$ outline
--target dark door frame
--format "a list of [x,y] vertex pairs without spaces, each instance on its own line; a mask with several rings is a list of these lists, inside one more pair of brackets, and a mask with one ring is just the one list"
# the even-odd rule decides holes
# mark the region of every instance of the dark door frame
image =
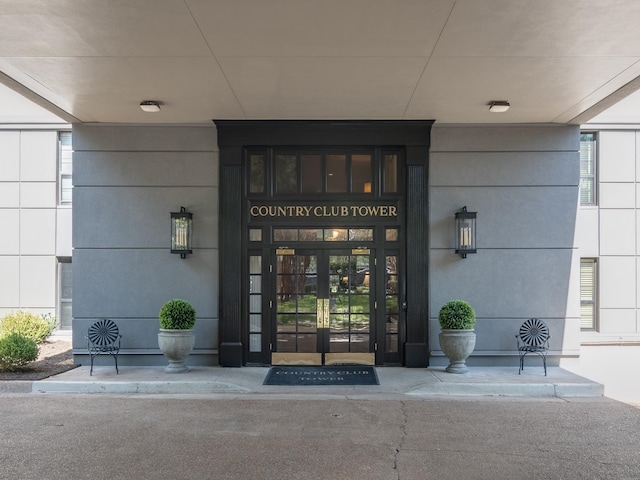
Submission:
[[[315,275],[317,283],[315,292],[318,300],[325,299],[330,302],[330,298],[340,294],[330,290],[331,284],[331,275],[330,260],[332,256],[354,256],[353,249],[325,244],[319,247],[299,247],[289,254],[296,256],[315,256],[317,269]],[[369,273],[370,288],[367,294],[369,307],[368,352],[377,357],[376,364],[382,364],[384,359],[383,350],[376,352],[374,345],[384,342],[384,333],[381,329],[384,325],[380,320],[378,313],[373,305],[379,293],[376,289],[376,280],[377,272],[375,266]],[[269,293],[269,299],[273,301],[274,307],[267,319],[270,328],[264,329],[269,331],[268,341],[276,346],[278,333],[276,325],[278,313],[277,302],[277,277],[279,272],[276,266],[271,273]],[[330,333],[328,325],[319,328],[316,332],[317,338],[316,344],[317,350],[313,352],[301,352],[304,353],[320,353],[324,359],[326,353],[355,353],[353,352],[331,352]],[[367,258],[367,265],[374,265],[371,261],[375,256],[375,250],[367,249],[368,253],[358,253],[354,255]],[[279,353],[277,346],[272,351],[264,352],[270,357],[272,353]],[[278,262],[274,258],[272,264],[277,266]],[[274,256],[278,256],[273,249]]]
[[219,235],[220,259],[219,342],[219,365],[240,367],[245,364],[243,341],[242,312],[243,292],[241,264],[247,253],[243,249],[242,209],[245,189],[242,169],[244,148],[263,145],[302,146],[390,146],[404,148],[406,164],[404,192],[406,197],[406,226],[405,245],[406,257],[412,260],[406,264],[406,342],[404,346],[404,365],[408,367],[427,367],[429,362],[428,315],[428,248],[429,244],[428,225],[428,174],[431,121],[251,121],[215,120],[220,151],[219,205],[220,209]]

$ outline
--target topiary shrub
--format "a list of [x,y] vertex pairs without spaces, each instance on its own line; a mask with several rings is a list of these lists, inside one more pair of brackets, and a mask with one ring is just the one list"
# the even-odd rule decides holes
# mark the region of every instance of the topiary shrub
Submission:
[[160,328],[165,329],[193,329],[196,319],[196,311],[187,301],[180,299],[173,299],[164,304],[159,313],[159,318]]
[[442,329],[473,329],[476,321],[475,312],[468,302],[461,300],[451,300],[443,305],[439,313],[439,322]]
[[12,333],[18,333],[33,340],[38,344],[43,343],[51,334],[56,325],[55,321],[55,317],[38,315],[24,311],[17,311],[7,315],[0,320],[0,335],[6,335]]
[[0,371],[14,371],[16,367],[23,366],[31,362],[36,360],[39,354],[39,348],[35,341],[25,336],[18,333],[11,333],[0,338]]

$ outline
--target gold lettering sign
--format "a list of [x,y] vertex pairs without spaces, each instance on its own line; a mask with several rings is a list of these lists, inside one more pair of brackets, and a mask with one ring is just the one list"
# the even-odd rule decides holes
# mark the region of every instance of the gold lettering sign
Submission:
[[393,205],[252,205],[249,210],[251,217],[258,218],[293,217],[319,218],[330,217],[357,217],[361,218],[366,217],[398,217],[397,206]]

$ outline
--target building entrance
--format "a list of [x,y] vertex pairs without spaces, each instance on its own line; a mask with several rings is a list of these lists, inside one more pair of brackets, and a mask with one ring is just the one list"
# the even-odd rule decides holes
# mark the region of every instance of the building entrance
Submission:
[[400,364],[413,367],[428,366],[428,198],[427,171],[431,121],[396,122],[320,121],[216,121],[220,154],[220,294],[219,361],[222,366],[281,364]]
[[276,265],[273,296],[275,304],[272,329],[275,334],[275,343],[271,364],[276,365],[315,365],[352,364],[375,365],[377,319],[376,282],[375,255],[371,249],[360,248],[349,250],[276,250]]

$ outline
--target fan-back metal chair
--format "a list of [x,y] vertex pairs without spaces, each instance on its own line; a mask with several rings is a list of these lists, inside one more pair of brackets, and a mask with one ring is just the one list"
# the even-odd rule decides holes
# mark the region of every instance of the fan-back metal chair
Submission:
[[117,359],[120,348],[120,344],[122,336],[119,332],[118,327],[114,321],[109,319],[102,319],[93,323],[88,330],[87,340],[91,363],[90,375],[92,375],[94,362],[94,358],[101,354],[109,354],[114,358],[115,362],[116,373],[118,374],[118,361]]
[[519,375],[524,367],[524,359],[527,354],[532,353],[542,356],[545,376],[547,376],[546,358],[549,347],[549,339],[551,338],[548,327],[543,321],[533,318],[525,321],[521,326],[519,332],[516,336],[520,363]]

